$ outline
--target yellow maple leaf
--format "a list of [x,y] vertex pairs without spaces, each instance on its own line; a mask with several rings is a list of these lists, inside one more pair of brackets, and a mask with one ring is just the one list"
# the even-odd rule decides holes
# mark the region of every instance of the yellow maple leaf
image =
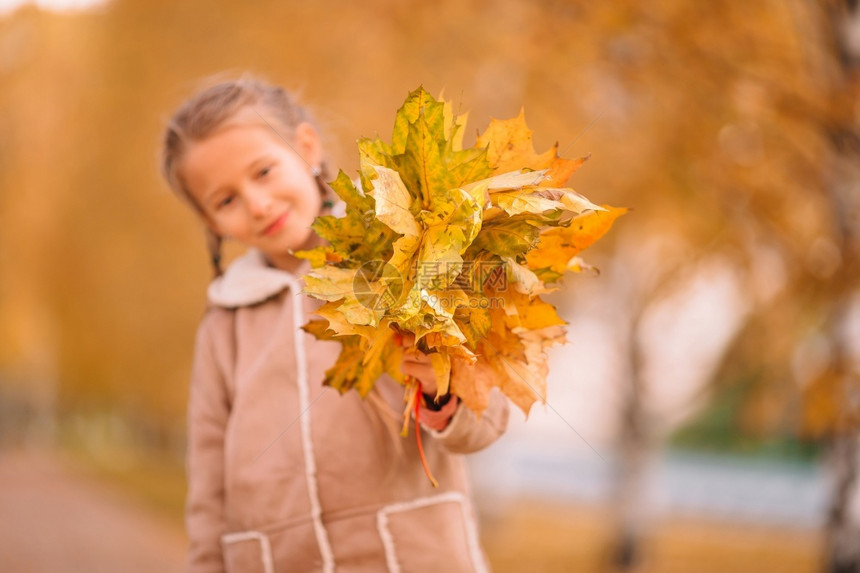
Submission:
[[451,364],[450,391],[458,396],[466,407],[473,411],[479,417],[488,406],[491,388],[498,383],[496,371],[484,355],[480,355],[472,364],[458,357],[452,357]]
[[342,310],[338,310],[344,303],[343,299],[326,303],[313,312],[328,321],[328,328],[332,330],[336,335],[352,335],[357,334],[368,340],[373,340],[376,335],[376,328],[365,325],[358,325],[350,322]]
[[376,217],[397,233],[410,236],[418,236],[421,232],[421,228],[411,211],[412,197],[397,172],[382,166],[372,166],[378,176],[372,180],[373,186],[369,193],[375,200]]
[[540,155],[535,152],[532,140],[532,130],[526,126],[523,108],[516,118],[505,120],[492,119],[486,131],[477,137],[477,147],[487,147],[488,152],[487,159],[491,167],[502,173],[526,168],[532,170],[543,169],[549,166],[556,156],[555,150],[551,149]]

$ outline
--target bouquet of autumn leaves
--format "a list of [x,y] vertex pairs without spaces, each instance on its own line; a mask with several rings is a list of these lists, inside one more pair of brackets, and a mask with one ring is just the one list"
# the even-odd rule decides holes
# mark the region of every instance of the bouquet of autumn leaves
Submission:
[[[411,93],[397,113],[391,142],[366,138],[360,140],[360,188],[342,171],[330,185],[346,204],[345,217],[319,216],[312,227],[329,244],[297,255],[310,259],[313,269],[305,276],[305,293],[327,302],[316,312],[323,319],[310,321],[304,328],[318,338],[339,340],[343,346],[337,362],[326,373],[325,383],[343,392],[353,388],[365,396],[383,372],[405,385],[404,435],[420,396],[416,382],[405,379],[400,369],[404,350],[399,342],[402,333],[414,333],[416,347],[430,356],[440,396],[450,391],[478,415],[487,407],[491,388],[496,386],[527,414],[535,400],[545,401],[548,345],[564,342],[564,321],[540,295],[552,291],[565,272],[590,268],[577,255],[602,236],[625,210],[596,205],[563,185],[586,158],[570,160],[557,156],[558,144],[541,155],[535,152],[523,115],[506,121],[493,120],[471,149],[462,146],[466,115],[454,116],[450,102],[434,100],[422,87]],[[471,365],[450,378],[452,360]]]

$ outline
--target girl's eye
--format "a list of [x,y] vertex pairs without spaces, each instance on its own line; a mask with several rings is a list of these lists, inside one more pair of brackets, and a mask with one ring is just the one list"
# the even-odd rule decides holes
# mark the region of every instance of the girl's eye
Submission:
[[264,177],[269,174],[272,168],[272,166],[266,166],[261,169],[258,173],[258,178],[260,178]]
[[231,194],[218,202],[216,206],[219,209],[228,205],[233,201],[234,198]]

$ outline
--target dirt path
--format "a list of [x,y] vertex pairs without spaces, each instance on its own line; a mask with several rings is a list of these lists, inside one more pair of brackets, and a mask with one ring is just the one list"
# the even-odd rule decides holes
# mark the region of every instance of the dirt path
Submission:
[[[796,529],[723,521],[669,517],[653,521],[642,539],[642,561],[635,573],[813,573],[821,571],[823,542],[820,532],[800,528]],[[518,503],[506,509],[499,519],[486,518],[482,529],[486,547],[494,573],[510,573],[526,571],[539,571],[548,573],[576,571],[596,573],[617,570],[608,566],[609,558],[608,548],[613,539],[614,525],[607,507],[580,505],[575,506],[553,505],[536,501]]]
[[[170,573],[182,571],[186,540],[180,525],[158,513],[119,487],[61,456],[43,451],[32,452],[0,450],[0,572]],[[822,540],[817,532],[694,520],[666,519],[654,524],[645,541],[645,562],[639,571],[651,573],[720,573],[731,571],[806,573],[820,570]],[[605,571],[606,549],[611,538],[612,523],[604,507],[549,505],[531,502],[506,509],[501,515],[485,516],[482,531],[485,545],[496,573],[528,571]]]
[[107,484],[61,457],[46,451],[0,450],[0,570],[13,572],[112,572],[141,573],[182,571],[186,541],[184,533],[176,524],[146,507],[111,484]]

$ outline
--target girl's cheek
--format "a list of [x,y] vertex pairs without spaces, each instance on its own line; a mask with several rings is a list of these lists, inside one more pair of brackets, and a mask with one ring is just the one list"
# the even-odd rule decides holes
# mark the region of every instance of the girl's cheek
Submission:
[[215,220],[222,232],[228,235],[235,236],[240,234],[237,230],[237,219],[233,213],[227,214],[222,212]]

